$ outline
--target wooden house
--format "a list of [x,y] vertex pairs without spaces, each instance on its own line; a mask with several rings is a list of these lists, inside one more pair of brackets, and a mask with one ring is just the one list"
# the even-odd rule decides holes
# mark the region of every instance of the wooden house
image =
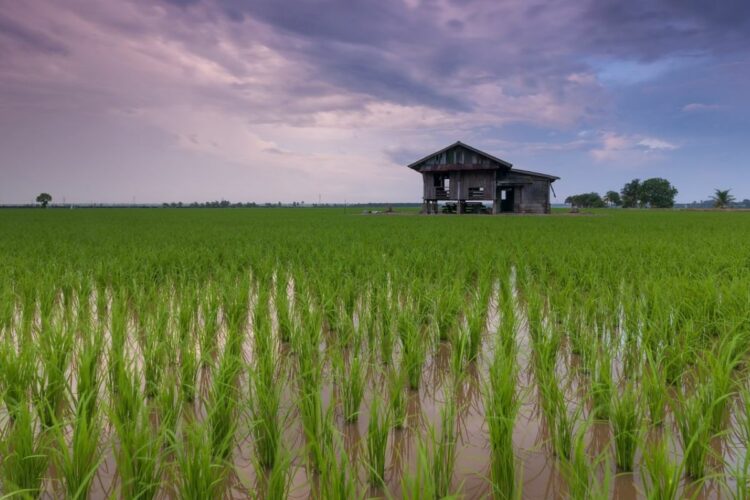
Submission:
[[492,202],[492,213],[550,213],[550,192],[553,182],[560,178],[551,175],[523,170],[514,169],[512,164],[459,141],[439,151],[430,154],[407,166],[423,175],[423,213],[438,213],[438,202],[447,201],[446,206],[452,208],[459,214],[481,209],[485,202]]

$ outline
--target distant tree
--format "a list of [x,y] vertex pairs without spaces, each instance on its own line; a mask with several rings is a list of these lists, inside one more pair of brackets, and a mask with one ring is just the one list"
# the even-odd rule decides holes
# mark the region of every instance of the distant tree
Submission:
[[730,194],[730,189],[725,190],[715,189],[714,196],[711,197],[715,208],[725,208],[732,204],[735,200],[734,196]]
[[641,206],[642,190],[640,180],[636,178],[630,182],[625,184],[620,193],[622,205],[625,208],[635,208]]
[[574,208],[601,208],[605,206],[605,203],[599,194],[595,192],[587,193],[569,196],[565,199],[565,203],[571,204]]
[[640,206],[647,206],[653,208],[672,208],[674,205],[674,200],[678,191],[668,180],[661,178],[653,178],[643,181],[640,187],[641,193]]
[[619,193],[615,191],[608,191],[603,198],[606,203],[611,206],[618,206],[622,205],[622,200]]
[[52,197],[50,194],[46,193],[40,193],[36,198],[36,202],[41,204],[42,208],[46,208],[48,204],[48,203],[52,201]]

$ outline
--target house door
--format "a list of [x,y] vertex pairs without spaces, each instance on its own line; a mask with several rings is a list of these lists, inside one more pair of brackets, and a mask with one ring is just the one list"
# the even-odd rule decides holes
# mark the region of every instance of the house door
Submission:
[[502,189],[500,193],[500,211],[501,213],[514,211],[514,197],[515,189],[511,187]]

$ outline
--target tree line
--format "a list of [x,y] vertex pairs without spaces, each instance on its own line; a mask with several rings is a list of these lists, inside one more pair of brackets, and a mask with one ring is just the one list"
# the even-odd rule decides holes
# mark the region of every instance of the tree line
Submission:
[[673,208],[678,191],[667,179],[659,178],[651,178],[642,181],[636,178],[625,184],[620,191],[609,191],[603,196],[596,192],[585,193],[566,197],[565,202],[577,208],[602,208],[610,206],[629,208]]

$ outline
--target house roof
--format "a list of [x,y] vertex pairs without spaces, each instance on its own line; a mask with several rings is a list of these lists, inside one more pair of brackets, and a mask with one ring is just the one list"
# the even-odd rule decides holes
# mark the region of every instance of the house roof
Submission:
[[[489,154],[459,141],[458,141],[438,151],[431,153],[420,159],[408,165],[408,167],[413,169],[421,163],[436,155],[440,154],[456,146],[461,146],[475,153],[485,157],[509,168],[511,168],[513,164]],[[487,165],[483,169],[488,170]]]
[[513,169],[511,163],[496,157],[459,141],[458,141],[438,151],[431,153],[420,159],[408,165],[408,167],[421,172],[469,171],[478,170],[490,170],[499,168],[495,166],[476,164],[446,164],[428,165],[418,168],[420,164],[437,155],[441,154],[454,147],[459,146],[464,148],[510,169],[512,173],[547,179],[552,182],[559,179],[559,177],[547,174],[525,170]]
[[516,169],[512,169],[512,173],[515,173],[525,175],[544,178],[552,180],[552,181],[561,179],[560,177],[542,173],[524,170]]

